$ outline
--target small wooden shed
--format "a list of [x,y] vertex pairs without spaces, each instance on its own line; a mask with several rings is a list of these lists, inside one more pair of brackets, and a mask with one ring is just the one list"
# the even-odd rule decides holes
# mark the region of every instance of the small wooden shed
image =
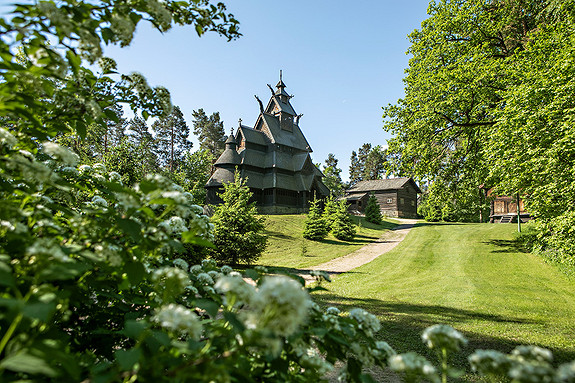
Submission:
[[[493,189],[489,189],[486,196],[491,198],[491,209],[489,218],[491,223],[506,223],[517,222],[517,203],[518,199],[517,196],[504,196],[496,195],[493,191]],[[531,219],[530,213],[525,210],[524,204],[523,200],[519,198],[519,217],[523,223]]]
[[348,210],[353,213],[363,213],[370,195],[374,194],[377,199],[382,215],[391,217],[410,218],[417,218],[417,195],[422,193],[420,189],[412,178],[408,177],[386,179],[361,181],[345,192],[344,198],[348,204]]

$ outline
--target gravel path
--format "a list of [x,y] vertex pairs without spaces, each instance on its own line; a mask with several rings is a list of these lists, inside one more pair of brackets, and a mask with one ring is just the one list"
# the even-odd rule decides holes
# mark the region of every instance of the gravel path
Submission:
[[347,272],[372,261],[379,256],[390,251],[398,245],[406,236],[418,220],[412,219],[398,219],[400,225],[386,232],[377,240],[351,253],[316,266],[311,267],[300,275],[309,283],[315,279],[307,273],[311,271],[318,270],[326,271],[333,277],[339,274]]

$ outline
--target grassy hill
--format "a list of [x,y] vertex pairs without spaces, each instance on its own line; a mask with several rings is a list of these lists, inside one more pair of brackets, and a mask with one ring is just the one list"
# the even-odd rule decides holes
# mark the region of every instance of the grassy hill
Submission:
[[[329,291],[318,296],[322,304],[338,306],[346,311],[354,307],[362,307],[378,315],[383,326],[379,336],[401,352],[414,350],[426,355],[428,351],[421,345],[420,334],[425,327],[438,323],[447,323],[461,331],[471,340],[466,352],[482,347],[508,352],[518,344],[535,344],[551,349],[559,361],[575,360],[575,283],[536,256],[522,251],[512,240],[516,225],[492,224],[437,224],[421,224],[413,230],[399,246],[370,263],[338,277],[327,287]],[[458,361],[463,364],[464,355]]]
[[[353,241],[342,241],[330,236],[321,241],[312,241],[303,239],[302,234],[305,215],[271,215],[266,217],[266,233],[268,237],[268,248],[257,263],[261,265],[289,268],[303,268],[317,265],[350,253],[363,246],[379,238],[385,231],[397,225],[392,220],[386,221],[381,225],[376,225],[366,222],[364,218],[352,217],[357,224],[361,223],[361,228],[357,227],[358,233]],[[306,255],[302,255],[302,243],[307,248]]]

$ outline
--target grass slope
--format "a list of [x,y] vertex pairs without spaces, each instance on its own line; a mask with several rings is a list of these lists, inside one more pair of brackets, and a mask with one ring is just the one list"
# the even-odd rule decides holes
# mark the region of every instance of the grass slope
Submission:
[[[268,248],[256,264],[290,269],[303,268],[317,265],[350,253],[382,236],[384,231],[397,225],[390,221],[386,221],[381,225],[374,225],[361,218],[361,230],[352,241],[341,241],[330,235],[322,241],[312,241],[303,239],[302,234],[305,215],[271,215],[266,217],[266,233],[268,237]],[[307,255],[302,255],[302,241],[306,241]],[[355,222],[359,223],[360,217],[353,217]]]
[[[507,353],[518,344],[535,344],[551,349],[559,361],[575,360],[575,301],[574,282],[532,254],[522,252],[512,241],[515,225],[491,224],[423,224],[414,229],[398,247],[370,263],[338,277],[327,287],[330,291],[317,296],[324,305],[335,305],[345,310],[355,307],[362,307],[378,315],[382,322],[381,338],[387,341],[399,352],[416,351],[433,358],[422,345],[420,334],[425,327],[438,323],[446,323],[463,332],[470,340],[466,353],[481,348],[496,349]],[[465,365],[465,353],[458,358],[458,364]]]

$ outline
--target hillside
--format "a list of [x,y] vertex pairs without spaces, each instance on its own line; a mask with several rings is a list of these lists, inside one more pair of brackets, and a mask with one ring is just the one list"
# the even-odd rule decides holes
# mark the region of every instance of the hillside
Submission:
[[575,302],[574,283],[552,266],[546,264],[538,257],[521,251],[513,241],[514,225],[475,224],[442,224],[436,223],[417,226],[398,247],[367,264],[337,278],[328,286],[329,292],[319,296],[324,305],[335,305],[345,310],[355,307],[362,307],[378,315],[384,325],[379,335],[402,353],[412,349],[426,354],[420,339],[421,330],[432,324],[441,323],[450,324],[471,339],[467,351],[479,348],[490,348],[507,352],[519,344],[535,344],[551,349],[558,360],[566,361],[575,358]]
[[[266,219],[266,233],[268,237],[268,248],[257,263],[261,265],[289,268],[303,268],[317,265],[350,253],[377,239],[387,230],[393,228],[396,224],[389,220],[380,225],[374,225],[361,218],[361,228],[357,227],[358,231],[354,241],[341,241],[330,235],[322,241],[316,241],[304,240],[302,236],[303,225],[306,215],[268,215]],[[306,254],[302,255],[302,243],[306,248]],[[354,216],[355,224],[359,224],[360,218]]]

